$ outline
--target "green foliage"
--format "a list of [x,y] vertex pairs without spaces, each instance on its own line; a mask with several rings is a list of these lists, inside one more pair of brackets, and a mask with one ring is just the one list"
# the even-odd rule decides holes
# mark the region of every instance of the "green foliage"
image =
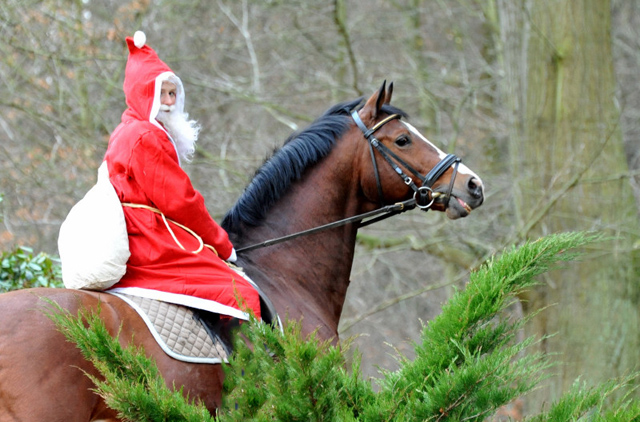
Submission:
[[[434,421],[443,419],[481,421],[506,404],[534,388],[541,379],[542,370],[550,365],[542,355],[523,353],[536,339],[514,342],[515,334],[527,320],[512,321],[505,311],[515,296],[536,283],[534,277],[551,269],[556,263],[573,259],[577,254],[566,252],[595,240],[597,236],[578,233],[568,233],[546,237],[504,253],[500,258],[491,260],[472,274],[467,288],[455,294],[443,308],[441,315],[425,326],[413,361],[400,357],[401,368],[394,372],[384,372],[378,393],[374,394],[369,386],[352,375],[348,384],[343,360],[337,355],[332,362],[333,370],[329,375],[313,369],[324,364],[316,354],[322,349],[321,357],[327,359],[340,349],[317,342],[313,337],[305,344],[296,330],[287,330],[284,336],[266,328],[250,327],[243,332],[254,346],[252,350],[242,340],[237,343],[227,376],[228,403],[238,403],[239,410],[231,412],[229,420],[281,421],[286,420]],[[331,390],[323,392],[325,402],[318,398],[327,378],[331,378]],[[353,391],[346,390],[347,385],[357,389]],[[314,352],[307,350],[313,344]],[[304,406],[299,402],[304,397]]]
[[[596,240],[598,236],[580,233],[568,233],[549,236],[513,249],[488,262],[472,274],[467,288],[456,293],[444,307],[441,315],[424,327],[414,361],[399,356],[400,370],[382,372],[377,393],[369,382],[361,379],[358,359],[347,369],[345,353],[350,343],[336,345],[318,340],[315,333],[304,339],[299,322],[289,322],[284,330],[280,331],[254,320],[242,326],[242,335],[236,337],[234,353],[225,369],[225,401],[217,416],[217,422],[245,421],[482,421],[494,414],[497,409],[532,390],[542,380],[542,370],[551,365],[545,356],[525,353],[535,338],[516,341],[515,335],[527,320],[513,320],[506,311],[516,295],[536,284],[534,277],[576,257],[575,249]],[[118,342],[111,338],[97,316],[84,313],[75,318],[58,309],[58,313],[51,316],[63,331],[104,374],[106,381],[95,380],[98,390],[108,404],[130,420],[210,420],[201,406],[193,408],[198,419],[186,419],[188,403],[179,393],[166,390],[155,367],[138,348],[121,349]],[[585,416],[594,421],[620,421],[639,420],[640,404],[629,397],[638,374],[634,375],[593,388],[578,383],[545,413],[531,418],[530,422],[575,421]],[[611,400],[613,392],[621,392],[622,398]],[[82,321],[87,319],[89,328]]]
[[234,352],[226,369],[224,404],[226,410],[220,413],[220,421],[356,421],[365,404],[374,402],[375,396],[370,384],[359,379],[359,359],[355,360],[350,372],[346,370],[345,354],[348,344],[338,346],[317,339],[314,333],[305,340],[301,334],[301,325],[297,322],[289,322],[283,332],[254,320],[242,327],[243,336],[237,336]]
[[546,237],[506,252],[498,259],[492,259],[471,275],[465,290],[457,292],[444,306],[441,314],[423,328],[420,344],[416,345],[416,358],[411,362],[407,360],[399,371],[385,374],[382,393],[388,407],[380,415],[396,414],[403,420],[438,420],[442,415],[469,420],[482,420],[487,414],[532,389],[541,379],[541,370],[550,364],[538,354],[527,355],[522,352],[536,340],[529,338],[522,342],[513,344],[514,336],[527,320],[511,321],[505,311],[515,296],[536,284],[534,277],[549,270],[558,262],[574,259],[577,254],[566,252],[596,240],[596,236],[577,233],[566,233]]
[[8,252],[3,252],[1,257],[0,280],[0,292],[3,292],[25,288],[36,287],[62,287],[61,267],[59,261],[44,253],[34,255],[32,249],[25,247],[17,247],[14,251]]
[[[617,381],[610,381],[598,387],[589,387],[583,383],[576,381],[569,392],[565,393],[562,398],[555,403],[547,413],[527,419],[527,422],[546,422],[587,420],[591,422],[627,422],[640,420],[640,401],[629,399],[630,393],[636,389],[630,386],[638,376],[638,373]],[[628,390],[621,398],[614,400],[612,404],[607,404],[613,393],[622,389]]]

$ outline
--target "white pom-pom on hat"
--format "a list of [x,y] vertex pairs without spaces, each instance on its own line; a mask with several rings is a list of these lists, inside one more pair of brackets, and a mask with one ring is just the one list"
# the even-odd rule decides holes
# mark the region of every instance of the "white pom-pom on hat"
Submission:
[[145,45],[146,41],[146,36],[144,32],[142,31],[136,31],[133,38],[134,44],[137,48],[141,48]]

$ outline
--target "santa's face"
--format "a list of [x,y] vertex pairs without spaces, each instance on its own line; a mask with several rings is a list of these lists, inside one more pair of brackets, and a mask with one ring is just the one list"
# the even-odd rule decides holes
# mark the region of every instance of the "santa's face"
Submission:
[[162,82],[160,99],[161,101],[161,111],[171,111],[176,102],[177,92],[177,85],[169,81],[166,80]]
[[162,82],[160,100],[161,104],[156,119],[166,129],[174,143],[181,159],[189,162],[195,150],[195,143],[197,139],[200,128],[196,121],[188,120],[188,114],[176,110],[177,85],[167,80]]

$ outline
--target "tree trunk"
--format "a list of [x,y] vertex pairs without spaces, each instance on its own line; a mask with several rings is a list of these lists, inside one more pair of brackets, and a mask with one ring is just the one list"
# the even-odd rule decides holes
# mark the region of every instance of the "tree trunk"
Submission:
[[518,42],[519,48],[505,49],[505,53],[513,55],[508,62],[524,66],[521,79],[514,83],[524,95],[512,133],[519,133],[511,141],[518,239],[533,238],[549,233],[578,230],[599,230],[615,238],[592,247],[584,261],[569,268],[549,274],[544,284],[524,298],[525,310],[530,313],[549,307],[535,317],[529,329],[544,338],[539,344],[540,349],[562,363],[552,371],[554,375],[530,400],[529,410],[540,409],[542,404],[555,400],[578,379],[591,384],[627,373],[639,363],[638,331],[639,255],[633,246],[633,237],[637,238],[640,228],[635,202],[628,178],[628,170],[619,123],[620,114],[614,102],[615,85],[611,44],[610,0],[550,0],[525,2],[519,10],[528,30]]

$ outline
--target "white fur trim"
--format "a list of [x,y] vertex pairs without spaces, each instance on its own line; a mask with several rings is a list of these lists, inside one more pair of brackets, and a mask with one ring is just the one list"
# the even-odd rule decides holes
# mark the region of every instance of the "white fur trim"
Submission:
[[133,38],[134,42],[134,44],[137,48],[141,48],[145,46],[146,40],[146,34],[142,31],[136,31]]
[[160,109],[161,101],[161,90],[162,82],[169,79],[169,77],[174,75],[173,72],[168,72],[168,71],[160,74],[155,78],[154,95],[152,106],[149,117],[149,121],[153,124],[161,128],[163,127],[157,122],[156,118]]
[[161,92],[162,82],[166,80],[173,82],[177,88],[177,94],[175,107],[178,112],[182,113],[184,108],[184,92],[182,82],[179,77],[178,77],[172,72],[167,71],[162,73],[156,77],[155,84],[154,97],[150,114],[149,119],[150,122],[161,129],[166,133],[176,149],[176,152],[178,157],[179,165],[181,165],[181,159],[174,141],[164,127],[156,120],[161,104]]
[[231,316],[243,320],[248,320],[250,315],[237,309],[212,300],[208,300],[193,296],[136,287],[119,287],[106,290],[108,292],[119,293],[142,297],[181,305],[200,309],[215,313]]

